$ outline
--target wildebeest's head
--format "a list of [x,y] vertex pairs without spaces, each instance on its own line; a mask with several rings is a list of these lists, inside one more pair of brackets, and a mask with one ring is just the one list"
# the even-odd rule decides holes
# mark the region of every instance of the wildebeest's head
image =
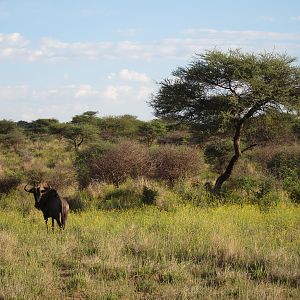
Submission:
[[39,209],[39,202],[41,198],[42,194],[49,190],[50,186],[48,187],[44,187],[43,191],[42,189],[41,191],[40,183],[38,182],[34,182],[34,184],[31,188],[27,188],[29,184],[25,185],[24,190],[29,193],[32,193],[34,195],[35,203],[35,207]]

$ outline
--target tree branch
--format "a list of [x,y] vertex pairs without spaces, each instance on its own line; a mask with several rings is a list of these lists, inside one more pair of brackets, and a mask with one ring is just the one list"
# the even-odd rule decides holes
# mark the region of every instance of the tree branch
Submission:
[[239,96],[236,92],[234,88],[232,88],[231,81],[232,80],[228,80],[229,88],[230,91],[238,98],[239,98]]
[[253,148],[259,144],[253,144],[249,146],[242,150],[241,153],[243,153]]

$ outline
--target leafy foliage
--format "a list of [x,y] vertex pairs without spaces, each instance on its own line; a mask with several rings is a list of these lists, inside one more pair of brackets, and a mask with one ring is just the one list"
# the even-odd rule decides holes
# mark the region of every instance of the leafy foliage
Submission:
[[206,162],[213,166],[214,170],[221,173],[222,169],[223,171],[227,161],[229,160],[232,149],[232,145],[227,141],[229,140],[220,140],[222,139],[208,143],[206,146],[204,150],[204,154]]
[[234,153],[225,170],[218,178],[215,184],[214,190],[219,192],[224,182],[230,177],[234,167],[244,151],[240,146],[242,131],[252,118],[264,114],[272,114],[276,112],[277,117],[282,112],[296,115],[299,111],[300,95],[299,91],[300,81],[300,69],[292,63],[296,60],[286,55],[270,53],[254,54],[243,53],[238,50],[231,50],[227,53],[215,50],[197,56],[188,66],[179,68],[172,73],[173,79],[166,79],[160,83],[161,87],[150,103],[155,111],[156,116],[164,117],[189,123],[203,135],[220,135],[229,134],[233,137]]
[[74,164],[77,171],[77,177],[80,189],[87,187],[91,182],[94,177],[94,175],[92,172],[94,160],[108,152],[108,151],[112,149],[113,145],[107,142],[100,142],[96,144],[95,143],[90,145],[90,146],[79,152],[77,154]]
[[164,135],[167,131],[166,124],[163,122],[159,120],[153,120],[151,121],[142,123],[138,128],[138,133],[141,138],[141,140],[145,142],[149,148],[157,138]]
[[267,164],[268,169],[279,179],[283,180],[288,177],[300,178],[300,153],[294,152],[277,152]]
[[232,50],[226,53],[214,50],[201,55],[197,55],[195,60],[186,68],[179,68],[173,72],[174,79],[167,79],[161,83],[161,88],[151,102],[157,116],[165,116],[175,119],[182,119],[195,125],[202,131],[208,133],[224,132],[227,128],[232,126],[236,120],[240,120],[246,116],[251,117],[260,112],[266,112],[284,107],[290,111],[298,108],[298,98],[295,88],[299,85],[299,69],[292,65],[294,59],[286,56],[267,53],[257,55],[253,54],[244,54],[237,50]]
[[15,122],[6,120],[4,119],[5,120],[0,120],[0,143],[6,146],[7,147],[15,147],[15,148],[25,143],[26,139],[22,129],[19,128]]
[[271,114],[265,114],[254,117],[253,119],[249,121],[247,128],[245,128],[245,138],[248,143],[259,143],[260,145],[270,143],[285,143],[290,144],[295,142],[298,138],[296,129],[297,125],[297,117],[296,115],[280,112],[274,112]]
[[30,123],[28,123],[26,127],[27,131],[28,132],[36,134],[49,134],[51,131],[51,127],[56,125],[59,124],[59,121],[55,119],[38,119],[36,120],[35,120]]
[[137,137],[138,133],[138,129],[139,127],[142,123],[142,121],[138,120],[135,116],[129,115],[123,115],[121,116],[115,116],[105,117],[100,120],[99,121],[99,128],[101,132],[101,136],[104,140],[115,141],[119,138],[132,138]]

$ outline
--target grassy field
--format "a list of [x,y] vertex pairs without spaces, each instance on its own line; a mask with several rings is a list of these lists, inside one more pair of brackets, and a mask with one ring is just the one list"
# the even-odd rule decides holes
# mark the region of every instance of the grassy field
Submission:
[[71,214],[65,231],[47,234],[40,211],[33,211],[25,217],[16,212],[0,211],[0,290],[6,299],[235,299],[300,299],[300,207],[280,205],[268,212],[262,212],[255,206],[226,206],[210,209],[182,206],[171,212],[162,211],[154,207],[122,211],[89,211],[79,214]]

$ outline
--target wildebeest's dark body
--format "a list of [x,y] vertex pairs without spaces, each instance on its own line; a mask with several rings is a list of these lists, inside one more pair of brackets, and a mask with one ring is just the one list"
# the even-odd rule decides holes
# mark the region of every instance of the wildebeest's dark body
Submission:
[[52,218],[52,230],[54,230],[54,220],[56,220],[59,227],[64,229],[66,222],[69,209],[69,206],[66,200],[62,199],[58,194],[57,191],[49,186],[42,191],[39,186],[35,185],[31,189],[27,189],[25,185],[24,189],[28,192],[33,193],[35,200],[35,207],[42,211],[46,225],[47,225],[47,231],[48,229],[47,221],[48,223],[48,218]]

